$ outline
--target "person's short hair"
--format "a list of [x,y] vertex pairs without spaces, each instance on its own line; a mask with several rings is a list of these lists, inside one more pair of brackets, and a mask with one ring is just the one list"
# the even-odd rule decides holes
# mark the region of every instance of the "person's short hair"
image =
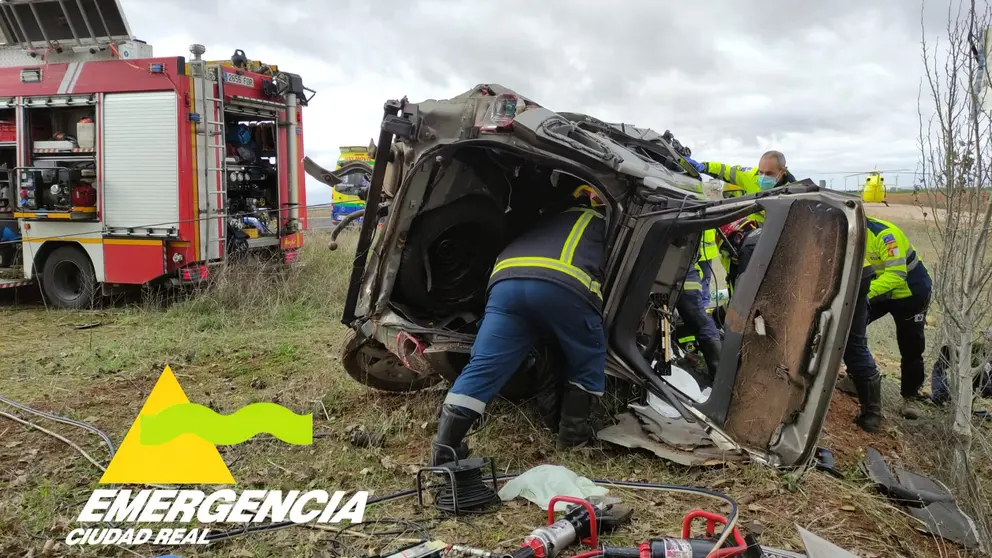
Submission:
[[774,159],[781,168],[786,168],[786,159],[783,153],[776,151],[767,151],[762,155],[761,159],[771,158]]

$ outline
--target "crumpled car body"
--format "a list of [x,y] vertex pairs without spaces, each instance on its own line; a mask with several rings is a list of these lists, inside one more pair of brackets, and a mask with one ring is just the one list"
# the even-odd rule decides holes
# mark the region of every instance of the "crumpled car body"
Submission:
[[[351,330],[343,351],[344,368],[353,378],[382,391],[417,391],[456,377],[467,362],[484,308],[487,281],[496,257],[509,240],[533,224],[544,199],[557,189],[587,183],[607,201],[608,253],[603,286],[604,318],[609,340],[607,374],[637,394],[623,423],[639,427],[625,430],[623,446],[664,448],[655,453],[691,466],[731,455],[780,467],[805,466],[814,454],[847,339],[863,261],[864,217],[860,201],[816,186],[810,181],[730,200],[706,200],[700,176],[682,158],[689,152],[667,132],[607,123],[579,113],[557,113],[504,87],[485,83],[453,98],[410,103],[406,99],[386,102],[367,204],[387,216],[379,229],[367,218],[360,232],[342,320]],[[767,215],[760,241],[725,310],[723,351],[717,376],[711,385],[688,384],[673,337],[674,311],[688,268],[695,263],[702,232],[730,223],[759,210]],[[555,340],[536,348],[501,394],[510,397],[530,395],[560,375]]]

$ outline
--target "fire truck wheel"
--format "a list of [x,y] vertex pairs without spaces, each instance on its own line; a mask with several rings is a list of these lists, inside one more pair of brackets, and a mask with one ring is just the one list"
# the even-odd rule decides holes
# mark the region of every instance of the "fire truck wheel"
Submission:
[[87,255],[79,248],[72,246],[63,246],[55,250],[46,258],[42,271],[42,288],[47,299],[57,308],[76,309],[88,308],[92,305],[97,289],[97,283],[92,264]]
[[347,374],[359,383],[379,390],[391,392],[415,392],[432,386],[443,380],[439,374],[433,373],[419,374],[403,365],[399,358],[375,340],[358,338],[356,332],[350,331],[346,337],[342,354],[342,363]]

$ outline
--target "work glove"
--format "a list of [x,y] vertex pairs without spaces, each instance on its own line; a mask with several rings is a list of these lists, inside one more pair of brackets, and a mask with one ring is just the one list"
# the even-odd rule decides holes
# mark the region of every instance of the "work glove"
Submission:
[[701,173],[705,172],[705,165],[701,163],[696,161],[693,159],[688,157],[684,157],[684,160],[692,166],[699,172]]

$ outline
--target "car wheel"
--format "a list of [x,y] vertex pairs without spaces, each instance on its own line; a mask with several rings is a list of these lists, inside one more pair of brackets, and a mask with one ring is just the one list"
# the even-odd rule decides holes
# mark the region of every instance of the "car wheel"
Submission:
[[496,258],[504,246],[507,228],[504,210],[490,198],[482,196],[468,196],[423,214],[413,224],[404,249],[398,277],[398,288],[405,301],[413,307],[437,315],[443,315],[466,305],[474,305],[484,298],[489,273]]
[[[530,398],[546,390],[557,381],[560,375],[560,370],[563,359],[556,344],[541,344],[534,348],[513,376],[507,382],[499,392],[500,396],[512,402],[519,402]],[[438,364],[436,368],[448,382],[453,383],[461,373],[470,360],[470,355],[466,353],[449,352],[444,354],[445,365]]]
[[399,358],[380,343],[372,339],[359,339],[356,332],[350,331],[346,339],[342,353],[342,362],[347,374],[360,383],[372,388],[389,392],[415,392],[436,385],[442,378],[437,374],[421,375],[403,365]]
[[71,309],[82,309],[92,307],[97,291],[97,283],[92,264],[88,256],[81,249],[74,246],[63,246],[54,250],[45,260],[42,271],[41,285],[46,297],[56,308]]

